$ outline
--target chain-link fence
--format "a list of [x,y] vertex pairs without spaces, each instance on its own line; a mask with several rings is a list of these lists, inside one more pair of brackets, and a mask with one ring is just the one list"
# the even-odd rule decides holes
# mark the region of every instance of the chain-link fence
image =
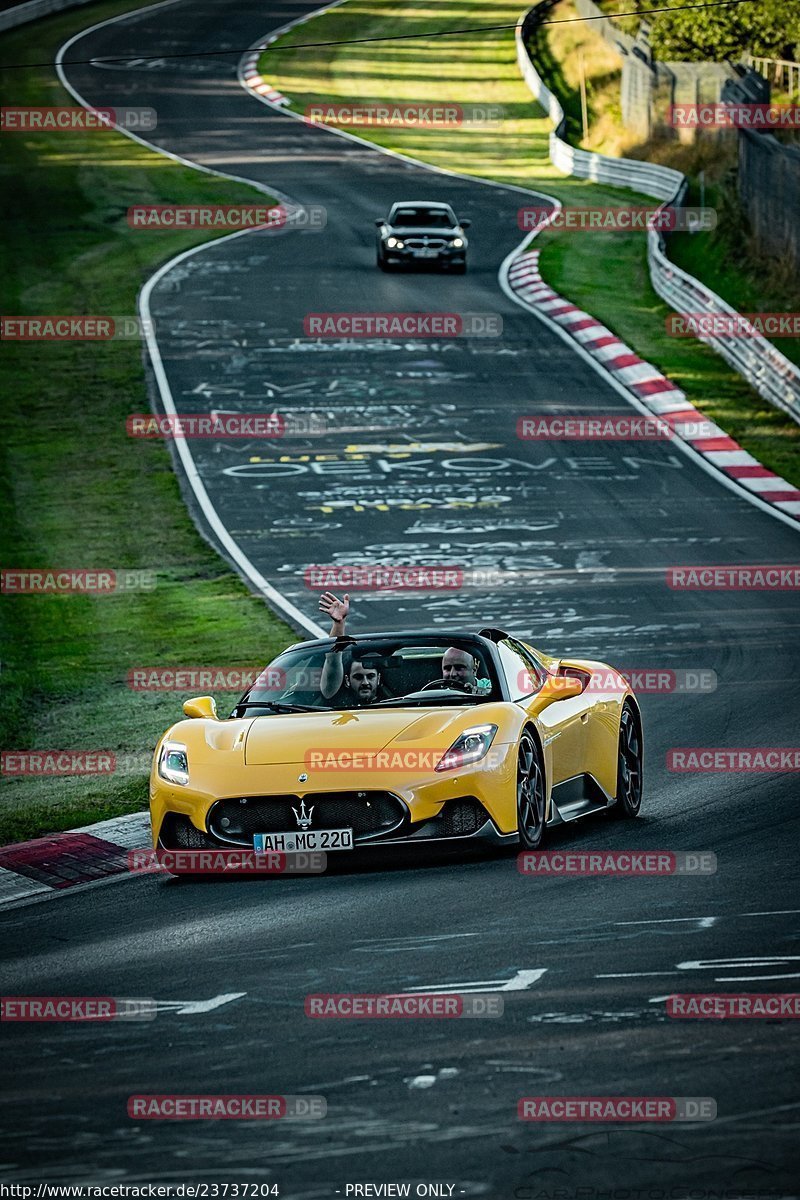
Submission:
[[738,184],[740,200],[750,222],[756,242],[768,253],[791,263],[800,275],[800,146],[780,143],[772,134],[740,129],[738,133]]

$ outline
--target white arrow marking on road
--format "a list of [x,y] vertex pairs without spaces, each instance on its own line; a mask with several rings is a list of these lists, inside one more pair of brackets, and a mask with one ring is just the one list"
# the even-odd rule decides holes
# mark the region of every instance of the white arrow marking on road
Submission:
[[222,994],[207,1000],[198,1001],[178,1000],[159,1000],[155,1002],[157,1012],[165,1012],[172,1011],[179,1015],[195,1015],[209,1012],[246,995],[246,992]]
[[470,981],[458,984],[434,985],[425,985],[410,990],[402,994],[418,994],[428,992],[438,994],[451,994],[469,992],[481,992],[487,990],[507,992],[527,990],[543,976],[548,968],[538,968],[527,970],[518,970],[510,980],[497,979],[478,981]]

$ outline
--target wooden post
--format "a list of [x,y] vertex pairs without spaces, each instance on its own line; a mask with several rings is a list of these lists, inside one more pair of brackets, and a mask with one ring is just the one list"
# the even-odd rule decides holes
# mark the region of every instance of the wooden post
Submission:
[[588,137],[588,120],[586,88],[583,51],[579,51],[580,90],[583,134],[583,140],[586,141]]

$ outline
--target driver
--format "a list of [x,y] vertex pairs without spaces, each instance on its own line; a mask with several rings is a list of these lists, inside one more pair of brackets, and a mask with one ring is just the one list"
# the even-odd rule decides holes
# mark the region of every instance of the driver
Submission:
[[[380,671],[368,662],[352,657],[345,672],[342,649],[334,648],[325,655],[320,681],[320,692],[325,700],[335,701],[336,706],[347,708],[369,706],[377,701],[381,680]],[[320,597],[319,610],[331,617],[330,637],[344,637],[346,620],[349,611],[350,598],[348,593],[341,600],[332,593],[326,592]]]
[[474,694],[477,690],[477,674],[479,667],[479,663],[468,651],[449,646],[442,658],[442,678],[459,689]]

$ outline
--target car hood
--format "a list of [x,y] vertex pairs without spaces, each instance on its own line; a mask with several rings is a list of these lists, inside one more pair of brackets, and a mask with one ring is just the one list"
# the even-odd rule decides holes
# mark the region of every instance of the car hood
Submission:
[[396,226],[389,226],[394,234],[401,234],[406,237],[419,236],[437,237],[442,236],[464,236],[454,227],[406,227],[398,225]]
[[275,715],[253,719],[246,738],[244,760],[247,766],[290,764],[301,764],[308,761],[311,753],[347,750],[363,754],[376,753],[392,745],[406,747],[410,745],[446,751],[464,726],[479,723],[472,706],[440,708],[434,710],[404,709],[362,709],[316,713]]

